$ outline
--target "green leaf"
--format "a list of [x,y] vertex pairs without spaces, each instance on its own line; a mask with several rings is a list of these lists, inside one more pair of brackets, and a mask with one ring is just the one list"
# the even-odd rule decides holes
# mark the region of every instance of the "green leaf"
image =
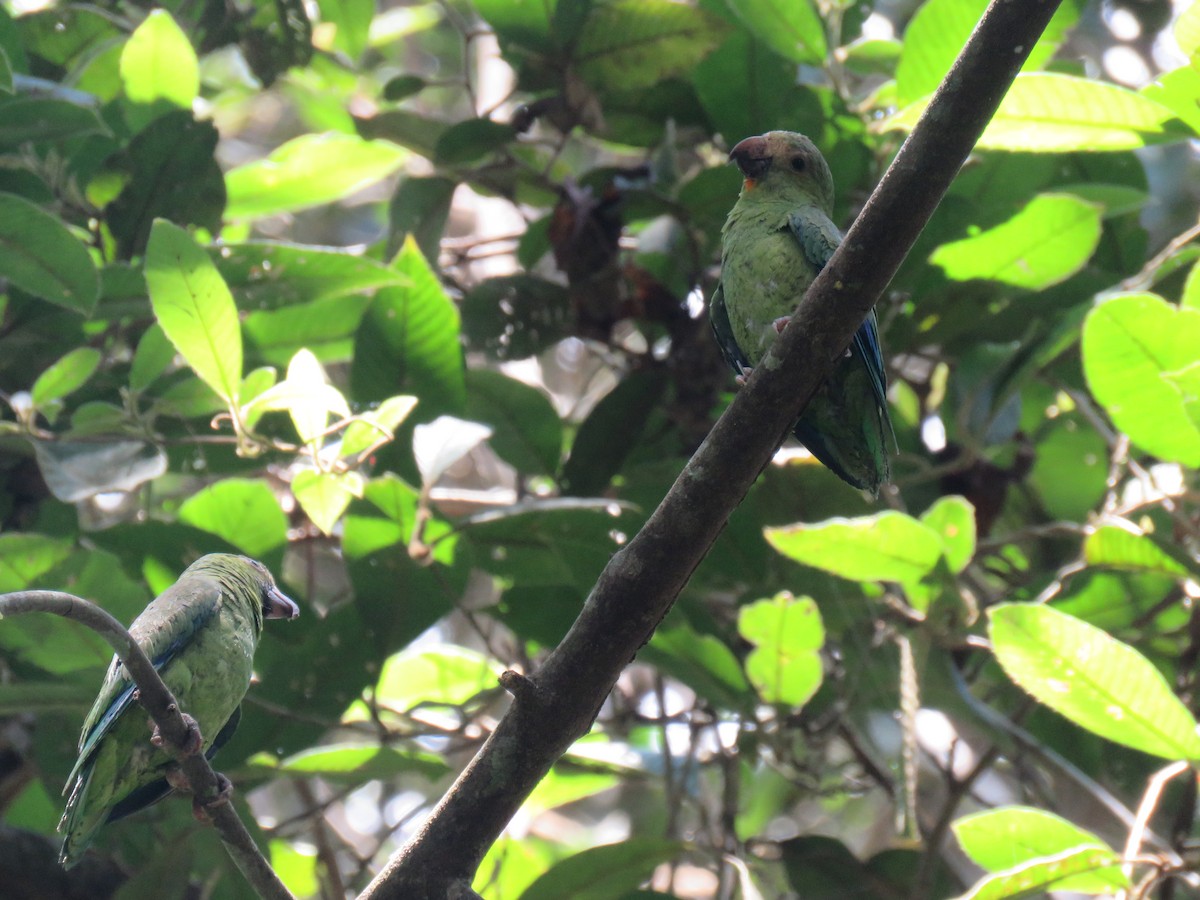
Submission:
[[162,476],[167,470],[167,455],[155,445],[139,440],[110,440],[102,442],[60,440],[34,443],[34,450],[43,478],[54,497],[65,503],[75,503],[101,493],[120,491],[130,492],[146,482]]
[[[1099,527],[1087,535],[1084,542],[1084,557],[1089,565],[1100,566],[1126,571],[1159,573],[1177,578],[1188,577],[1191,573],[1191,567],[1160,546],[1151,537],[1136,530],[1131,523],[1126,527],[1114,524],[1106,524]],[[1177,554],[1186,559],[1186,554]]]
[[191,496],[180,506],[178,514],[179,520],[194,527],[217,535],[251,557],[260,558],[287,542],[287,519],[276,497],[263,480],[228,478],[207,486]]
[[777,54],[795,63],[821,64],[824,60],[826,52],[825,25],[811,0],[732,0],[728,5],[754,36]]
[[316,853],[301,853],[285,840],[270,840],[269,848],[270,854],[269,858],[271,867],[289,892],[298,896],[316,896],[320,890],[320,883],[317,873],[317,865],[318,859]]
[[161,375],[175,358],[175,349],[161,328],[156,322],[146,329],[139,341],[132,361],[129,379],[130,389],[135,392],[144,391]]
[[331,535],[337,522],[353,498],[361,498],[363,491],[363,477],[357,472],[335,473],[306,469],[296,473],[291,484],[293,494],[304,511],[325,535]]
[[99,294],[99,278],[90,254],[83,244],[62,223],[59,219],[21,197],[9,194],[0,194],[0,275],[21,289],[60,306],[88,315],[94,307]]
[[376,409],[359,413],[356,421],[350,423],[342,434],[341,455],[346,457],[358,454],[385,438],[390,441],[394,438],[396,428],[406,419],[418,402],[416,397],[402,395],[385,399]]
[[931,255],[930,262],[941,267],[949,278],[960,281],[975,279],[992,280],[1032,290],[1044,289],[1062,281],[1079,271],[1095,252],[1101,236],[1101,207],[1068,194],[1039,194],[1010,219],[994,227],[963,239],[942,245]]
[[1181,391],[1162,376],[1177,372],[1200,360],[1200,309],[1179,309],[1152,294],[1132,294],[1115,297],[1100,304],[1087,315],[1082,332],[1083,366],[1089,389],[1111,418],[1114,424],[1142,449],[1161,458],[1194,467],[1200,466],[1200,432],[1190,419]]
[[367,45],[369,32],[375,9],[374,0],[317,0],[322,22],[333,26],[333,46],[347,54],[353,60],[357,60]]
[[108,135],[109,130],[95,110],[67,100],[17,94],[10,97],[0,97],[0,146],[14,147],[31,142],[55,142],[92,135]]
[[452,644],[444,644],[436,649],[424,650],[406,650],[392,656],[385,662],[375,689],[376,701],[403,713],[420,703],[459,706],[482,692],[498,688],[498,678],[504,668],[493,660],[473,650]]
[[1193,65],[1183,66],[1159,75],[1155,82],[1144,87],[1141,91],[1142,96],[1171,110],[1195,132],[1200,134],[1200,67]]
[[189,109],[199,93],[200,81],[199,63],[195,52],[186,35],[167,11],[159,9],[151,11],[129,38],[120,56],[120,73],[127,98],[137,103],[149,104],[161,98],[177,106]]
[[660,839],[638,838],[618,843],[589,848],[558,862],[542,875],[521,895],[520,900],[559,900],[568,896],[574,900],[610,900],[636,890],[652,873],[657,866],[676,858],[683,850],[681,843]]
[[289,364],[285,380],[266,389],[243,408],[243,415],[247,423],[255,421],[262,411],[287,410],[303,444],[314,444],[328,428],[330,414],[343,419],[351,415],[349,406],[341,392],[328,383],[326,374],[320,363],[310,351],[303,349],[295,354]]
[[851,519],[832,519],[816,524],[801,524],[763,529],[767,540],[776,550],[794,561],[833,573],[849,580],[909,582],[919,580],[936,566],[943,553],[943,540],[938,532],[907,515],[893,511],[885,511],[873,516]]
[[1190,269],[1180,298],[1180,307],[1200,311],[1200,262],[1196,262]]
[[163,220],[157,220],[152,229],[146,254],[145,273],[150,300],[158,323],[183,358],[206,384],[229,406],[236,405],[242,376],[242,345],[237,310],[230,292],[206,252],[181,228]]
[[42,407],[49,403],[59,400],[81,387],[95,372],[102,358],[100,351],[90,347],[78,347],[68,353],[53,364],[36,379],[31,390],[31,395],[35,406]]
[[248,242],[210,248],[210,254],[242,309],[250,311],[266,311],[283,310],[321,300],[340,300],[349,295],[369,293],[381,287],[407,284],[406,275],[377,260],[337,250],[313,246],[262,242]]
[[212,122],[196,120],[189,110],[174,110],[157,118],[136,135],[128,147],[108,162],[112,168],[127,178],[125,186],[105,211],[108,224],[117,239],[119,257],[127,259],[143,252],[155,219],[164,218],[181,225],[194,224],[216,233],[220,230],[226,197],[224,176],[214,157],[219,136]]
[[511,43],[539,51],[550,51],[554,47],[551,37],[551,26],[558,0],[473,0],[473,4],[480,15],[494,30],[502,43]]
[[[1170,109],[1144,96],[1112,84],[1060,74],[1044,73],[1026,73],[1018,76],[977,144],[977,149],[1066,153],[1078,151],[1122,151],[1157,144],[1188,140],[1196,135]],[[910,104],[882,123],[883,129],[911,131],[928,103],[927,99]]]
[[820,651],[824,644],[825,632],[816,603],[809,597],[793,598],[789,593],[781,593],[770,599],[758,601],[740,608],[738,618],[738,633],[756,647],[745,659],[746,674],[764,702],[799,708],[810,700],[822,683],[823,669]]
[[1161,673],[1140,653],[1100,629],[1049,607],[1030,604],[1005,604],[989,609],[989,633],[996,658],[1010,678],[1041,702],[1088,731],[1143,752],[1173,760],[1194,760],[1200,757],[1200,736],[1195,719],[1173,692]]
[[970,502],[960,496],[945,496],[936,501],[920,517],[921,522],[941,535],[945,557],[950,571],[956,574],[963,571],[974,555],[976,543],[976,527],[975,510]]
[[72,541],[33,533],[9,533],[0,535],[0,593],[19,591],[30,587],[40,578],[69,556],[72,549]]
[[[930,0],[918,8],[905,29],[900,59],[896,69],[896,90],[898,102],[905,104],[932,95],[949,71],[988,5],[986,0]],[[1077,4],[1062,3],[1023,67],[1023,71],[1036,70],[1051,58],[1079,17]]]
[[393,395],[411,393],[419,396],[424,413],[431,418],[442,412],[459,412],[465,404],[465,366],[459,338],[459,315],[414,241],[409,237],[394,264],[396,270],[408,279],[408,286],[387,288],[377,292],[357,332],[350,380],[354,399],[358,401],[382,400]]
[[468,292],[462,302],[463,330],[470,346],[479,348],[498,359],[522,359],[540,352],[568,335],[573,322],[573,313],[566,288],[562,285],[524,274],[487,279]]
[[699,634],[685,624],[657,629],[649,644],[639,652],[639,658],[651,663],[665,673],[677,679],[717,706],[726,709],[743,709],[752,696],[751,687],[744,674],[738,659],[729,647],[715,636],[708,634]]
[[339,200],[396,172],[408,155],[403,149],[382,141],[368,141],[353,135],[328,133],[302,135],[281,145],[265,159],[240,166],[225,174],[229,200],[225,215],[232,220],[255,219],[308,208]]
[[[1082,847],[1110,850],[1099,837],[1054,814],[1029,807],[1014,806],[989,810],[960,818],[950,826],[964,851],[975,863],[989,872],[995,872]],[[1071,877],[1055,883],[1055,890],[1089,893],[1109,893],[1128,886],[1128,880],[1117,866]]]
[[325,745],[302,751],[275,763],[253,758],[249,761],[252,766],[260,766],[269,771],[308,777],[316,776],[348,784],[361,784],[374,779],[388,779],[413,772],[433,780],[449,772],[449,767],[438,757],[430,753],[372,744],[338,743]]
[[485,118],[477,118],[463,121],[449,127],[438,138],[434,155],[435,161],[444,165],[461,165],[474,162],[489,154],[497,151],[517,137],[513,126],[496,122]]
[[595,86],[624,90],[644,89],[669,76],[686,73],[716,47],[729,28],[723,21],[699,8],[666,0],[608,0],[592,5],[575,47],[574,60],[581,78]]
[[1179,15],[1175,22],[1173,30],[1175,39],[1180,49],[1184,55],[1191,58],[1194,66],[1197,61],[1197,55],[1200,51],[1200,3],[1191,2]]
[[493,450],[522,474],[553,474],[558,470],[563,442],[562,423],[549,398],[540,390],[497,372],[486,370],[467,371],[467,416],[492,427],[490,443]]
[[1122,858],[1111,850],[1085,847],[1066,851],[1056,855],[1031,861],[986,877],[956,900],[1015,900],[1045,896],[1047,891],[1057,889],[1062,882],[1075,883],[1075,878],[1099,871],[1106,871],[1119,866]]

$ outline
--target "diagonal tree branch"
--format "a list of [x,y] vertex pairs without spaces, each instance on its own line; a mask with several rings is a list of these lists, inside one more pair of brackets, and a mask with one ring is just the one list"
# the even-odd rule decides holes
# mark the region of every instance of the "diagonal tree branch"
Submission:
[[838,250],[808,292],[788,326],[638,534],[610,560],[573,627],[539,670],[527,677],[508,672],[502,682],[515,699],[503,720],[409,844],[392,858],[359,899],[468,897],[471,879],[486,852],[535,785],[575,740],[586,734],[616,678],[650,636],[806,404],[832,367],[916,240],[1057,7],[1059,0],[993,0],[964,50]]
[[[189,731],[176,700],[149,659],[124,626],[105,610],[86,600],[64,592],[31,590],[0,595],[0,618],[32,612],[50,613],[76,621],[96,632],[112,647],[137,686],[139,701],[157,726],[168,747],[179,757],[181,768],[195,797],[201,802],[218,797],[220,790],[217,776],[203,753],[184,754],[181,749],[187,746]],[[246,879],[264,900],[293,900],[292,895],[274,873],[231,804],[220,802],[205,807],[220,835],[227,851]]]

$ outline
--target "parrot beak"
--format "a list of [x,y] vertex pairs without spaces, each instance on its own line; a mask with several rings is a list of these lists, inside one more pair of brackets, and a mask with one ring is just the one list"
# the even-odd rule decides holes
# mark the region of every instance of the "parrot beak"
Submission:
[[762,177],[770,167],[772,161],[768,151],[766,138],[762,135],[744,139],[734,146],[730,152],[729,159],[737,165],[745,177],[753,181]]
[[299,608],[296,603],[276,587],[272,586],[264,595],[263,613],[265,619],[293,619],[299,616]]

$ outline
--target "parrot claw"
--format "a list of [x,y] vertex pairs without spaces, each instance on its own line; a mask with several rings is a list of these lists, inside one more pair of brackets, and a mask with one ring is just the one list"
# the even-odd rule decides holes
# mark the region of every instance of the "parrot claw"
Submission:
[[735,376],[735,383],[740,387],[745,387],[746,382],[753,370],[750,366],[743,365],[741,368],[741,373]]
[[[185,743],[179,750],[179,756],[190,756],[200,752],[203,745],[203,738],[195,718],[183,712],[182,717],[187,728],[187,735]],[[159,727],[154,724],[150,741],[154,746],[162,748],[166,745],[166,740],[161,733]]]
[[218,772],[216,776],[218,783],[218,794],[206,802],[202,801],[198,798],[193,798],[193,815],[196,820],[209,825],[212,821],[211,811],[230,802],[233,790],[232,782],[225,776]]
[[773,321],[772,325],[777,334],[780,334],[784,331],[790,320],[790,317],[785,316],[777,318]]

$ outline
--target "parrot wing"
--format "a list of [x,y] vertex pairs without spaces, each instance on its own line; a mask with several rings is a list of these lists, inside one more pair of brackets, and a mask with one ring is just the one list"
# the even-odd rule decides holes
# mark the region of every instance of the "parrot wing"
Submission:
[[736,375],[741,375],[750,365],[749,360],[736,342],[730,321],[722,286],[719,282],[710,301],[709,316],[711,326],[723,356]]
[[[830,219],[818,207],[806,206],[791,213],[788,218],[789,227],[805,255],[818,272],[822,270],[841,242],[843,236]],[[892,427],[887,412],[885,371],[878,331],[876,315],[873,308],[855,334],[851,346],[852,353],[864,363],[875,400],[881,410],[889,433]]]
[[[222,588],[216,579],[206,576],[184,576],[152,602],[132,626],[131,633],[158,671],[162,671],[188,644],[197,631],[205,626],[218,611]],[[66,783],[69,787],[85,768],[95,749],[124,711],[133,703],[136,686],[119,660],[114,657],[99,694],[86,720],[81,734],[78,759]]]

